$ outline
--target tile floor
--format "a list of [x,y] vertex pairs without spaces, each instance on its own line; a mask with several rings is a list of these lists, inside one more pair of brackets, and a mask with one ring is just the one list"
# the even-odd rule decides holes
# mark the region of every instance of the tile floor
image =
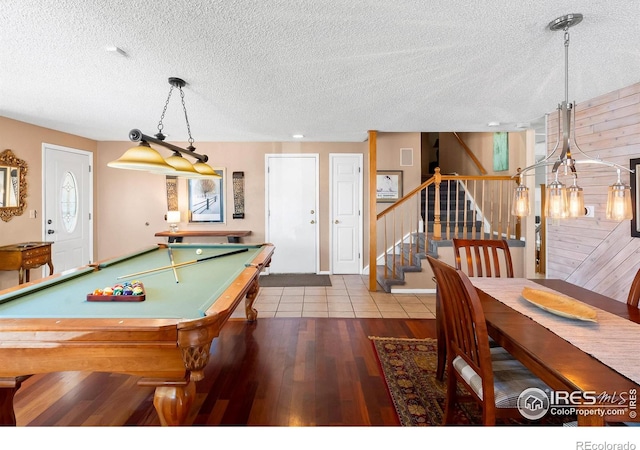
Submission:
[[[255,303],[260,318],[274,317],[377,318],[435,318],[435,294],[390,294],[382,291],[374,292],[368,292],[368,277],[357,275],[330,275],[332,286],[328,287],[262,287]],[[237,308],[232,317],[244,317],[244,308]]]

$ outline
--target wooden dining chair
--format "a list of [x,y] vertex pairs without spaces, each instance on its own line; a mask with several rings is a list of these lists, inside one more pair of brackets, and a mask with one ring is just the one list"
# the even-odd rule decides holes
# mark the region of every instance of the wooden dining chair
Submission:
[[[458,239],[454,237],[453,242],[456,269],[465,271],[468,277],[514,277],[513,263],[507,241],[501,240]],[[446,355],[446,348],[442,343],[444,336],[442,332],[443,328],[439,315],[441,315],[441,300],[436,285],[436,330],[438,341],[438,351],[436,373],[436,377],[439,381],[444,379]],[[463,266],[463,261],[467,262]]]
[[627,300],[627,304],[638,307],[640,298],[640,268],[636,274],[632,282],[630,290],[628,296]]
[[[463,270],[470,277],[505,277],[514,278],[514,272],[512,260],[509,248],[506,240],[488,239],[453,239],[453,244],[456,269]],[[463,265],[463,261],[466,261],[466,265]]]
[[500,346],[490,347],[488,334],[484,314],[477,291],[464,272],[434,258],[428,255],[427,259],[433,270],[442,299],[442,309],[444,313],[444,325],[447,348],[447,383],[444,424],[452,424],[455,406],[458,402],[457,383],[460,382],[481,407],[483,425],[494,425],[499,418],[523,418],[517,407],[518,396],[526,389],[536,387],[543,390],[550,388]]

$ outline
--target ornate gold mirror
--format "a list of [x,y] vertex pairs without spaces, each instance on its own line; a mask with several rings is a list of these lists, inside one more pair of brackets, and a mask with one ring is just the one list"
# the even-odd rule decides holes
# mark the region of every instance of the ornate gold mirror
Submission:
[[0,217],[5,223],[15,216],[23,215],[22,214],[26,205],[27,187],[26,178],[27,170],[27,166],[26,162],[16,157],[11,150],[8,149],[0,153]]

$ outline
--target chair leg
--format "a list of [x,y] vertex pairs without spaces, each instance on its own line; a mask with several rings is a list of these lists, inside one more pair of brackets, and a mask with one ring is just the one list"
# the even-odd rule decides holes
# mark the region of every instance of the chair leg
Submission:
[[496,425],[496,407],[492,405],[483,403],[482,410],[483,424],[486,426],[492,426]]
[[483,412],[483,424],[486,426],[492,426],[496,425],[496,419],[495,414],[488,414],[486,410],[484,411]]
[[443,322],[444,318],[439,294],[436,291],[436,327],[437,349],[437,357],[436,380],[443,381],[446,363],[446,337],[444,331],[444,326]]
[[455,406],[457,402],[457,381],[453,367],[452,361],[447,362],[447,368],[449,376],[447,380],[446,397],[445,404],[444,421],[443,425],[453,424]]

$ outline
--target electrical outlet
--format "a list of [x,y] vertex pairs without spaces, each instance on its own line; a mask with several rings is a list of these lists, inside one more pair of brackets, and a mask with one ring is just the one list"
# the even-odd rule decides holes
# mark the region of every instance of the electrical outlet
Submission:
[[595,206],[591,205],[587,205],[589,206],[585,206],[585,217],[592,218],[596,217],[595,216]]

